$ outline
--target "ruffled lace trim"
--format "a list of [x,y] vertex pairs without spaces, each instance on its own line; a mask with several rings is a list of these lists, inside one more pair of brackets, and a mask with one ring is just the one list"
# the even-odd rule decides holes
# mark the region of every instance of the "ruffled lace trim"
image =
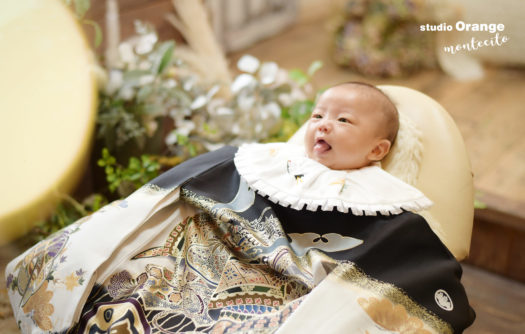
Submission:
[[234,159],[235,164],[240,175],[253,190],[277,204],[299,210],[305,209],[313,211],[319,210],[328,211],[336,210],[346,213],[350,211],[355,215],[369,215],[374,216],[379,213],[383,215],[398,214],[404,211],[418,211],[426,209],[432,205],[431,201],[415,188],[389,174],[376,165],[354,170],[345,171],[333,170],[307,157],[302,146],[283,143],[273,143],[271,144],[246,144],[240,147]]

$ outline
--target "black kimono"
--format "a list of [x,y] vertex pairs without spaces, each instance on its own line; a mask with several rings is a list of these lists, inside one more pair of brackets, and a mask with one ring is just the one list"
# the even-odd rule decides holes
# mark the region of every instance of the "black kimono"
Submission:
[[[299,209],[298,204],[284,205],[272,195],[263,196],[242,178],[234,161],[237,148],[227,147],[190,160],[165,173],[122,201],[110,205],[41,242],[9,264],[7,271],[9,293],[16,317],[23,332],[79,332],[100,333],[116,330],[128,333],[203,332],[218,333],[268,333],[272,332],[377,333],[388,331],[403,333],[460,333],[474,321],[474,315],[460,281],[462,270],[458,263],[421,216],[400,207],[391,214],[359,215],[359,210],[325,206],[318,209],[311,203]],[[294,167],[288,162],[286,169],[296,182],[308,182],[307,177],[294,172]]]

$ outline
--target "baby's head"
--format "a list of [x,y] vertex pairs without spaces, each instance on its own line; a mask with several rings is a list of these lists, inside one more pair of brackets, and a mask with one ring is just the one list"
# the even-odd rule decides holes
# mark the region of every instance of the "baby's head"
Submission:
[[362,168],[369,165],[373,162],[382,160],[388,153],[395,139],[399,127],[398,112],[391,100],[379,89],[369,84],[356,82],[350,82],[334,86],[325,91],[319,98],[308,123],[305,138],[305,146],[308,157],[332,169],[341,170]]

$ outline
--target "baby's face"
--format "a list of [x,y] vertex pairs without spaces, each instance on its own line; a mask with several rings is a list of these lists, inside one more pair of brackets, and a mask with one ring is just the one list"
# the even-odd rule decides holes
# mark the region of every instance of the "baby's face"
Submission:
[[[388,151],[390,147],[390,142],[384,138],[380,128],[384,121],[379,99],[375,99],[375,94],[368,94],[361,89],[343,85],[330,88],[321,95],[308,122],[305,138],[305,146],[308,157],[332,169],[343,170],[360,168],[368,165],[373,161],[380,160]],[[380,156],[376,156],[377,146],[388,145],[387,152]]]

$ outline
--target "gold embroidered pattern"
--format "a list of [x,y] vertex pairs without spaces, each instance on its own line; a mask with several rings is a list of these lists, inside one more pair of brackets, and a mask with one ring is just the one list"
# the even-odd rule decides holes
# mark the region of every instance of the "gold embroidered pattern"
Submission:
[[33,319],[39,328],[43,330],[52,330],[53,326],[50,317],[54,311],[54,306],[49,302],[53,296],[53,291],[47,291],[49,281],[45,280],[39,289],[30,297],[25,305],[24,304],[23,311],[27,313],[33,312]]
[[391,284],[383,282],[368,276],[364,273],[354,264],[350,262],[341,263],[341,264],[332,271],[332,275],[341,279],[351,284],[385,297],[392,303],[404,308],[410,317],[413,317],[422,321],[438,333],[446,334],[448,333],[452,334],[453,330],[451,326],[429,310],[418,304],[405,294],[403,290]]
[[423,322],[415,317],[409,316],[405,308],[401,305],[395,305],[386,298],[378,299],[374,297],[370,297],[369,299],[361,298],[358,299],[358,303],[366,312],[374,322],[388,330],[398,332],[401,334],[432,334],[431,332],[423,328],[424,326]]

